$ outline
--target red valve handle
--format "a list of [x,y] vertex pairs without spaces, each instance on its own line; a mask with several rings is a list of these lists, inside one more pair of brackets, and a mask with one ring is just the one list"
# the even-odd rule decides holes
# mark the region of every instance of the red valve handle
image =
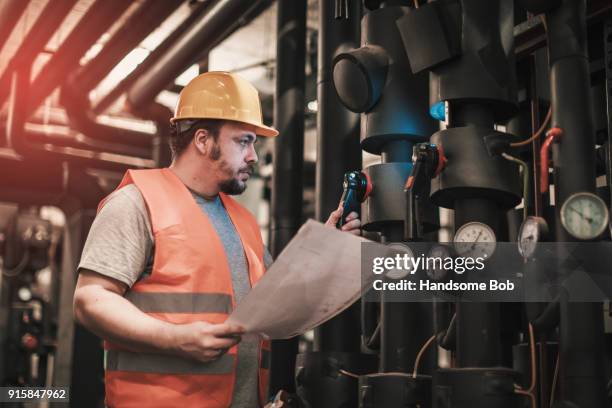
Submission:
[[549,186],[548,171],[549,166],[548,153],[550,146],[553,142],[557,141],[563,133],[562,129],[558,127],[552,127],[546,134],[546,138],[541,148],[540,153],[540,193],[542,194],[547,191]]

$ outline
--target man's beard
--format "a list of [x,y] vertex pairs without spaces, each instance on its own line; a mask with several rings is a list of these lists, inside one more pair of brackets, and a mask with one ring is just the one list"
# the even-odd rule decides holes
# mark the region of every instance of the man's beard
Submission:
[[227,180],[222,181],[219,185],[220,191],[226,194],[231,195],[238,195],[242,193],[246,190],[247,186],[246,182],[239,179],[240,174],[244,172],[248,172],[251,176],[253,173],[253,166],[247,166],[240,169],[237,176]]
[[226,194],[231,195],[238,195],[244,192],[247,187],[246,182],[241,181],[235,178],[223,181],[219,185],[220,191]]

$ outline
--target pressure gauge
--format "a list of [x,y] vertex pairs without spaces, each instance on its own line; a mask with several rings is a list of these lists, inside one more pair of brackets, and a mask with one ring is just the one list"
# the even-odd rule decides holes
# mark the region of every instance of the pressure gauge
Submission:
[[582,240],[590,240],[598,237],[604,231],[608,224],[609,217],[608,210],[604,202],[601,198],[594,194],[586,192],[582,192],[571,195],[563,204],[560,213],[561,222],[566,231],[575,238]]
[[495,250],[496,246],[496,237],[493,231],[488,225],[478,222],[468,222],[460,227],[457,231],[454,237],[454,246],[456,251],[459,256],[474,258],[487,258],[491,257]]
[[[388,270],[385,277],[392,279],[400,279],[404,278],[413,272],[414,264],[409,258],[414,258],[414,254],[410,247],[406,245],[399,243],[394,243],[389,245],[389,248],[392,249],[391,253],[387,256],[395,258],[399,256],[402,260],[398,266],[398,267]],[[402,262],[405,258],[407,262]]]
[[520,228],[518,236],[518,250],[522,257],[526,258],[530,258],[534,255],[538,243],[543,241],[547,237],[549,229],[547,223],[543,218],[535,216],[528,216],[523,222]]
[[429,277],[435,280],[443,280],[446,276],[447,272],[444,268],[444,263],[446,259],[452,257],[449,249],[446,245],[435,244],[429,251],[427,257],[427,267],[426,272]]

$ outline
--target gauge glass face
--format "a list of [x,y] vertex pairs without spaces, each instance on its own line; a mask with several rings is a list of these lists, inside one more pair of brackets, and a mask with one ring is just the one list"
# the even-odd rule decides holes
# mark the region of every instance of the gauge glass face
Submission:
[[599,236],[605,229],[608,224],[609,217],[607,208],[603,200],[594,194],[588,193],[578,193],[569,197],[562,206],[561,211],[561,221],[563,226],[569,234],[578,239],[585,240],[593,239]]
[[460,227],[455,234],[454,241],[455,250],[459,256],[475,258],[482,258],[487,259],[494,253],[496,246],[496,238],[492,229],[485,224],[478,222],[469,222]]
[[435,280],[441,280],[445,278],[447,273],[443,266],[445,260],[451,256],[449,249],[443,245],[434,245],[430,250],[427,256],[430,267],[427,268],[426,272],[429,277]]
[[[413,265],[412,261],[407,263],[403,264],[406,268],[397,269],[399,268],[389,269],[385,276],[391,279],[402,279],[412,273]],[[387,256],[396,257],[394,256],[398,255],[403,258],[406,256],[409,258],[414,258],[414,254],[410,247],[406,245],[399,243],[389,244],[389,246],[392,250],[391,254]]]
[[518,243],[519,253],[526,258],[533,256],[538,243],[541,239],[541,229],[545,227],[545,221],[538,217],[530,216],[525,219],[520,229]]

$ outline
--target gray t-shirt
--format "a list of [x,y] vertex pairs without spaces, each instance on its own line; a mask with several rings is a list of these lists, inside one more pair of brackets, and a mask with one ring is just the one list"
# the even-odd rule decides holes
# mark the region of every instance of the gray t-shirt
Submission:
[[[124,187],[110,195],[105,204],[93,223],[84,247],[79,268],[88,269],[120,281],[130,287],[137,281],[151,272],[154,253],[154,240],[146,206],[140,191],[133,184]],[[240,238],[228,214],[219,197],[210,201],[192,193],[197,204],[205,212],[222,241],[231,271],[235,299],[238,303],[251,289],[246,259]],[[238,345],[238,357],[236,381],[231,407],[242,408],[258,407],[258,399],[258,341],[246,338]],[[266,248],[264,252],[264,261],[267,268],[273,260]]]

